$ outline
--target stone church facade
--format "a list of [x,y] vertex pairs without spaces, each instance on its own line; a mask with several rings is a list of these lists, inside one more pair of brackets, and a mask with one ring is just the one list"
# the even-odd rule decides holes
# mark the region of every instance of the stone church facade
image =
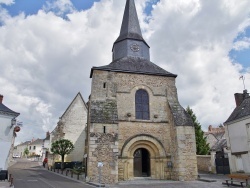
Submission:
[[[153,179],[192,180],[197,179],[197,168],[195,136],[192,120],[179,103],[175,83],[176,75],[165,70],[150,61],[149,47],[142,36],[136,11],[134,0],[127,0],[123,20],[119,37],[114,43],[113,48],[113,61],[108,65],[100,67],[92,67],[91,72],[92,83],[91,94],[88,104],[89,110],[86,147],[87,149],[87,176],[91,182],[99,182],[99,178],[98,174],[101,167],[102,175],[101,183],[112,184],[121,181],[134,179],[136,177],[149,177]],[[104,165],[98,168],[98,163]]]

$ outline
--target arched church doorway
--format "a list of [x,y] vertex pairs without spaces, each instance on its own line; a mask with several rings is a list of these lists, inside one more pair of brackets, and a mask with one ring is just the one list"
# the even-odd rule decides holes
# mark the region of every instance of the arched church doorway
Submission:
[[134,177],[149,177],[150,175],[150,156],[148,150],[143,148],[138,148],[134,153]]

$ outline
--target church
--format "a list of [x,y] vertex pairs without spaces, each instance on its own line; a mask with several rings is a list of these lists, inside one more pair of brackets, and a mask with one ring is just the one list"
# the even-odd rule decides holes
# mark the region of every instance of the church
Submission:
[[[121,181],[130,180],[137,178],[145,178],[186,181],[197,179],[197,166],[195,136],[193,123],[190,117],[179,103],[177,95],[177,89],[175,83],[176,75],[165,70],[150,61],[150,55],[149,46],[142,36],[135,5],[134,0],[126,0],[126,4],[119,36],[113,44],[112,55],[112,62],[106,66],[92,67],[90,75],[92,79],[91,89],[91,93],[88,104],[89,112],[88,116],[86,148],[87,157],[86,174],[90,182],[100,182],[106,184],[113,184]],[[99,178],[100,169],[102,174],[101,181]]]

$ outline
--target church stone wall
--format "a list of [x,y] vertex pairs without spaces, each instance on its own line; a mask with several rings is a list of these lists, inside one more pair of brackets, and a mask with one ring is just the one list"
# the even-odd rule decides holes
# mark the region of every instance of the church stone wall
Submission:
[[172,128],[171,135],[172,143],[175,143],[171,145],[173,165],[174,166],[173,171],[173,180],[188,181],[197,179],[198,174],[197,169],[196,147],[194,127],[188,126],[173,126]]
[[[144,148],[148,150],[151,156],[150,161],[151,166],[150,169],[152,178],[161,179],[192,180],[196,179],[197,175],[197,165],[195,151],[195,145],[194,130],[192,126],[175,126],[175,122],[177,117],[173,115],[169,104],[175,104],[171,107],[177,106],[180,109],[177,96],[177,91],[175,85],[175,78],[171,77],[156,76],[137,74],[121,73],[95,70],[92,79],[92,87],[90,103],[89,142],[88,175],[91,181],[98,181],[98,173],[97,163],[101,161],[106,161],[104,165],[103,171],[106,175],[103,179],[103,183],[115,183],[118,181],[133,179],[133,152],[138,148]],[[137,120],[135,117],[135,94],[138,89],[144,89],[149,93],[150,120]],[[129,151],[125,156],[122,152],[127,143],[131,146],[127,148]],[[108,136],[103,143],[98,141],[101,137],[105,139],[107,135],[113,135],[115,140]],[[173,170],[167,166],[168,162],[173,162]],[[111,100],[114,105],[108,105]],[[164,150],[163,154],[159,152]],[[103,104],[107,104],[108,108]],[[100,115],[104,113],[106,116]]]

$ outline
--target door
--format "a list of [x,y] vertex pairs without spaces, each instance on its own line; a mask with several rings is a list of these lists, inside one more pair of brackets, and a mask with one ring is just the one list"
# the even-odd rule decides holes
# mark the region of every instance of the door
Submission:
[[138,148],[134,153],[134,177],[149,177],[150,175],[150,158],[149,153],[146,149],[142,148]]
[[217,174],[230,174],[230,169],[229,164],[228,155],[226,154],[222,151],[217,151],[216,154],[215,165],[216,163],[216,170]]
[[244,172],[242,159],[241,155],[237,155],[235,156],[236,162],[236,171],[239,172]]

